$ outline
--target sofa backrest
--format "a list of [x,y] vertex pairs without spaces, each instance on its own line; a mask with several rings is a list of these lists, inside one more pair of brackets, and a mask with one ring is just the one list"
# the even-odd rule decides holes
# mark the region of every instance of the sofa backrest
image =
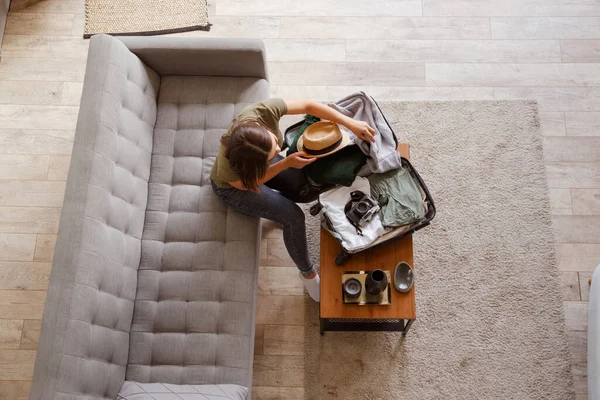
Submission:
[[96,399],[115,398],[124,381],[129,347],[129,339],[137,282],[137,271],[140,263],[141,239],[147,201],[154,125],[156,120],[156,98],[161,78],[133,54],[118,39],[99,34],[91,40],[79,117],[44,315],[30,399]]

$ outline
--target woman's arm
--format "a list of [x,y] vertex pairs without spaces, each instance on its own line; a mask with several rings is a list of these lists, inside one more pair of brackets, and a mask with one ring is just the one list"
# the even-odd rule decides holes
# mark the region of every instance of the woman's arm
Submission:
[[288,114],[310,114],[322,119],[332,121],[345,126],[349,129],[357,136],[366,141],[375,142],[374,136],[375,132],[373,128],[363,121],[357,121],[342,114],[330,107],[315,101],[307,99],[295,99],[293,100],[285,100],[288,110]]
[[[297,152],[269,166],[265,175],[258,183],[259,186],[270,180],[287,168],[295,168],[299,169],[317,160],[317,158],[308,156],[305,152]],[[248,190],[240,180],[228,183],[235,188],[241,190]]]

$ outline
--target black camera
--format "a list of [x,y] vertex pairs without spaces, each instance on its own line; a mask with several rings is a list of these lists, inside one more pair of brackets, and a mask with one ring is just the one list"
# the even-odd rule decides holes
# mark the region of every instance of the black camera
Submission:
[[345,206],[344,211],[346,216],[350,222],[357,230],[360,235],[361,233],[360,228],[367,224],[380,210],[379,204],[372,199],[362,191],[354,191],[350,193],[351,199]]

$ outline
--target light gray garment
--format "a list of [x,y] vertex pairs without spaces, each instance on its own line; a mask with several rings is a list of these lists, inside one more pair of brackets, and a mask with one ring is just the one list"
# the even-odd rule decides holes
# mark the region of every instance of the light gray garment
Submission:
[[375,138],[375,143],[363,141],[342,125],[341,128],[346,131],[367,157],[367,164],[372,173],[382,173],[402,167],[401,158],[399,154],[396,150],[397,146],[397,141],[392,130],[388,125],[381,111],[373,99],[368,95],[362,91],[350,95],[334,103],[328,103],[329,106],[343,114],[354,119],[366,122],[375,129],[376,133]]
[[388,197],[388,203],[382,207],[380,215],[384,228],[398,227],[408,225],[418,221],[426,215],[421,193],[417,184],[407,168],[402,168],[382,174],[374,174],[368,177],[371,187],[371,195],[375,200],[379,199],[380,195],[384,195]]

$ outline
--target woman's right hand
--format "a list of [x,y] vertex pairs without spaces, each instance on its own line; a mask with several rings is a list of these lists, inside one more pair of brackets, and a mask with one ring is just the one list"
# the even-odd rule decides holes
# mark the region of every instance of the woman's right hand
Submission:
[[290,168],[300,169],[309,164],[310,164],[318,159],[315,157],[311,157],[304,152],[297,152],[287,156],[284,160],[287,167]]

